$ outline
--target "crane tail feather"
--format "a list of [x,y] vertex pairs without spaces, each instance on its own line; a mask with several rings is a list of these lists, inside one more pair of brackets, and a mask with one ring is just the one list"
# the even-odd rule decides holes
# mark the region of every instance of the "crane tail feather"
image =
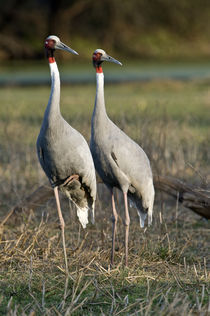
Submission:
[[151,226],[152,222],[153,206],[152,208],[152,206],[148,208],[148,226]]
[[95,224],[95,203],[94,201],[90,208],[91,223],[94,224]]
[[149,227],[152,223],[153,206],[153,202],[148,208],[148,211],[143,211],[143,207],[141,210],[136,204],[133,200],[129,199],[130,208],[131,207],[135,207],[137,211],[138,217],[139,215],[140,226],[141,228],[145,228],[144,227],[145,220],[148,214],[148,225]]
[[144,223],[147,216],[147,213],[144,213],[137,209],[137,212],[139,216],[140,226],[142,228],[144,228]]
[[86,226],[88,223],[88,207],[82,208],[77,207],[77,215],[81,224],[83,228],[86,228]]
[[91,207],[86,206],[88,207],[79,208],[77,205],[77,215],[80,222],[83,228],[86,228],[86,225],[89,223],[88,218],[88,212],[90,209],[90,219],[92,224],[95,224],[95,212],[94,207],[95,209],[95,203],[94,203],[91,206]]

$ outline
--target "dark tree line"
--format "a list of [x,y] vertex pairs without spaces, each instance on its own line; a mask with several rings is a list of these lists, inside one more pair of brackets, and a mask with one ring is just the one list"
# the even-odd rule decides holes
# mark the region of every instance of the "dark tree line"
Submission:
[[167,0],[103,0],[99,1],[91,0],[9,0],[0,0],[0,32],[1,36],[0,47],[0,57],[5,59],[10,58],[39,58],[43,56],[43,40],[46,35],[54,33],[60,36],[67,41],[78,44],[85,49],[87,45],[93,46],[99,43],[107,49],[117,50],[124,54],[131,56],[149,56],[151,52],[149,52],[150,47],[161,45],[160,40],[167,46],[167,42],[179,40],[186,41],[196,41],[198,38],[208,42],[210,26],[210,0],[179,0],[175,1]]

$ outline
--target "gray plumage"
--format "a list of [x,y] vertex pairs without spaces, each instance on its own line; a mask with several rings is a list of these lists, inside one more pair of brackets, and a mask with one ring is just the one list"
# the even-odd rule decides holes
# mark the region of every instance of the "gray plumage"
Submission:
[[[52,82],[51,87],[51,94],[45,113],[41,129],[37,141],[37,151],[40,163],[50,182],[53,187],[58,186],[70,199],[76,206],[77,210],[77,214],[82,225],[85,227],[88,221],[87,214],[89,209],[91,212],[91,218],[94,222],[94,207],[96,196],[96,182],[94,165],[88,144],[82,135],[68,124],[61,115],[60,110],[60,81],[59,74],[56,63],[52,62],[50,64]],[[56,37],[50,36],[57,42],[60,40]]]
[[[122,190],[124,194],[127,195],[130,201],[137,209],[140,219],[140,224],[143,228],[145,219],[148,213],[148,223],[151,224],[152,220],[152,215],[154,196],[153,178],[149,160],[141,147],[131,139],[110,120],[106,112],[104,96],[104,78],[101,66],[102,61],[109,61],[121,64],[121,63],[109,56],[102,49],[97,49],[93,55],[93,62],[96,68],[96,77],[97,83],[95,103],[91,124],[91,138],[90,147],[96,169],[102,180],[113,193],[113,188],[116,187]],[[113,210],[114,222],[117,220],[115,205],[113,204],[114,212]],[[127,223],[128,227],[130,221],[128,211],[126,211]],[[125,208],[126,207],[127,199],[125,195]],[[116,222],[113,227],[115,231]]]
[[[128,192],[128,196],[131,202],[137,209],[140,219],[141,228],[143,227],[147,212],[150,211],[149,218],[149,225],[152,221],[152,210],[154,198],[154,192],[152,174],[149,161],[145,153],[138,144],[137,144],[131,139],[110,120],[105,114],[102,122],[104,123],[100,124],[100,118],[95,110],[92,119],[92,125],[91,142],[90,146],[96,169],[104,183],[109,187],[115,187],[120,189],[124,192]],[[98,103],[97,107],[101,107]]]

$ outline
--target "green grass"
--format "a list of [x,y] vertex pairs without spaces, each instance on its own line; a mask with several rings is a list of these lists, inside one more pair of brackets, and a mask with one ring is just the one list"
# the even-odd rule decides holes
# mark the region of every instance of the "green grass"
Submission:
[[[55,204],[53,199],[33,211],[18,213],[12,217],[0,231],[0,315],[79,315],[207,315],[209,306],[209,261],[209,223],[201,219],[190,211],[179,206],[172,200],[157,193],[154,210],[154,222],[151,228],[144,230],[139,229],[137,213],[131,208],[131,223],[129,247],[129,269],[123,267],[124,255],[123,241],[124,236],[122,199],[118,196],[119,219],[116,264],[112,270],[109,266],[111,242],[111,220],[110,197],[101,183],[98,189],[99,196],[96,207],[96,226],[89,225],[85,232],[80,228],[73,208],[69,208],[68,202],[62,197],[62,207],[66,223],[66,236],[70,275],[69,280],[65,279],[63,256]],[[210,81],[155,81],[140,83],[105,85],[105,94],[108,114],[118,125],[144,148],[150,158],[154,173],[173,175],[193,183],[208,183],[209,165],[210,115]],[[12,206],[16,205],[42,183],[46,182],[46,178],[37,161],[35,145],[50,91],[50,87],[32,87],[28,88],[0,88],[1,105],[0,110],[0,188],[1,192],[0,209],[1,219],[5,216]],[[90,124],[95,94],[95,84],[84,85],[62,86],[61,93],[61,111],[66,120],[89,140],[90,134]],[[163,219],[160,224],[160,212]]]
[[[161,120],[168,119],[179,126],[185,125],[188,130],[197,138],[204,138],[209,131],[210,118],[210,100],[209,102],[210,83],[205,81],[195,82],[154,81],[146,83],[124,84],[106,85],[105,91],[107,110],[111,118],[123,125],[122,119],[133,125],[139,124],[146,119],[153,122],[158,122]],[[48,100],[50,87],[33,87],[31,88],[1,88],[0,91],[2,106],[0,110],[0,117],[3,124],[19,124],[26,128],[33,129],[34,133],[27,141],[32,141],[37,134],[39,130],[45,108]],[[82,132],[88,137],[90,128],[89,123],[93,109],[95,93],[95,85],[75,85],[73,86],[63,86],[61,93],[61,108],[63,115],[68,121]],[[133,132],[133,137],[140,137]]]
[[[206,167],[209,156],[208,144],[210,135],[209,131],[210,119],[210,83],[206,81],[189,81],[185,82],[163,81],[153,81],[145,83],[106,85],[105,91],[107,110],[109,115],[128,135],[141,144],[148,154],[156,168],[161,169],[161,173],[184,174],[184,177],[195,173],[189,164],[202,173],[206,174]],[[30,159],[36,160],[35,143],[41,124],[45,108],[48,101],[50,87],[32,87],[30,88],[6,88],[0,89],[0,96],[2,104],[0,111],[0,137],[6,141],[1,143],[5,156],[0,159],[8,160],[7,147],[12,141],[12,146],[16,146],[23,151],[34,151]],[[83,134],[88,141],[90,136],[90,124],[95,95],[95,85],[74,85],[72,86],[63,86],[61,93],[61,111],[66,120]],[[163,158],[167,160],[166,164]]]

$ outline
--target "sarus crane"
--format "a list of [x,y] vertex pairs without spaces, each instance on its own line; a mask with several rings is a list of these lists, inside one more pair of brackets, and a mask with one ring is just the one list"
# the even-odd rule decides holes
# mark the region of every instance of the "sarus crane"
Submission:
[[65,225],[61,210],[59,197],[58,188],[65,193],[70,200],[75,204],[77,211],[77,216],[84,229],[88,222],[88,210],[90,210],[92,223],[94,220],[94,208],[96,196],[96,181],[94,164],[88,144],[82,135],[68,124],[62,116],[60,110],[60,80],[59,73],[53,52],[57,49],[63,50],[73,54],[78,55],[78,53],[60,41],[57,36],[51,35],[46,38],[45,43],[45,49],[49,64],[51,75],[51,91],[49,100],[45,112],[41,128],[37,141],[37,150],[39,161],[53,188],[56,201],[58,214],[60,222],[66,271],[68,273],[68,268],[64,230]]
[[128,243],[130,219],[128,208],[128,198],[132,206],[136,207],[140,221],[140,226],[144,228],[144,222],[148,213],[148,224],[152,224],[152,217],[154,198],[154,193],[153,178],[149,160],[146,154],[140,146],[130,138],[110,120],[106,112],[104,93],[104,76],[102,68],[102,62],[107,61],[122,65],[120,62],[110,56],[102,49],[97,49],[93,54],[93,64],[96,70],[96,92],[95,103],[91,123],[91,138],[90,147],[96,170],[103,181],[111,192],[112,200],[112,220],[113,224],[112,231],[112,239],[111,266],[114,262],[115,239],[118,216],[115,205],[114,194],[114,187],[122,190],[124,198],[125,216],[124,224],[125,226],[125,265],[128,266]]

